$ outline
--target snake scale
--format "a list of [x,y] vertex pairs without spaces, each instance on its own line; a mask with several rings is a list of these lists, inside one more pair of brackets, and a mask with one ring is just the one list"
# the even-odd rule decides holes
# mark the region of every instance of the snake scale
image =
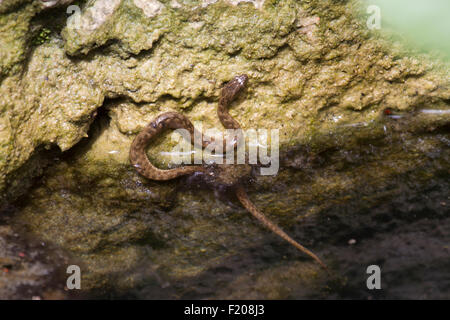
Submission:
[[[196,130],[189,119],[183,115],[175,112],[167,112],[158,116],[145,127],[135,138],[132,143],[129,156],[131,163],[139,173],[146,178],[153,180],[164,181],[173,179],[181,176],[190,175],[196,173],[208,173],[220,181],[220,175],[229,175],[228,171],[224,169],[235,165],[230,165],[222,166],[220,172],[211,172],[211,169],[203,165],[199,165],[183,166],[171,169],[163,170],[156,167],[150,162],[146,154],[146,148],[152,139],[166,129],[184,129],[188,130],[191,136],[191,143],[194,144],[194,134]],[[251,201],[239,180],[232,180],[231,185],[237,197],[243,206],[257,219],[266,227],[298,249],[308,255],[326,269],[326,266],[315,254],[294,240],[279,227],[263,215]],[[248,76],[244,74],[235,77],[223,87],[220,94],[217,112],[219,118],[221,122],[226,129],[241,129],[240,124],[228,113],[228,107],[238,95],[245,87],[248,81]],[[205,148],[210,142],[202,142],[202,147]]]

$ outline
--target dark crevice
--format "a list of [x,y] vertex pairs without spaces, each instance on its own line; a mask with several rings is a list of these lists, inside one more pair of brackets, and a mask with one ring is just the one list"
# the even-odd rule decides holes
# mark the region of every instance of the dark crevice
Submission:
[[108,114],[108,105],[114,101],[106,98],[104,104],[95,111],[95,117],[88,132],[88,137],[82,139],[74,146],[68,150],[63,152],[57,145],[43,145],[36,148],[31,156],[24,164],[8,175],[6,191],[0,197],[4,203],[0,209],[6,208],[13,203],[26,203],[25,199],[30,189],[39,184],[44,175],[46,170],[53,165],[61,161],[69,161],[77,156],[83,150],[90,147],[95,140],[109,125],[110,118]]
[[[62,40],[61,31],[65,26],[69,16],[66,14],[67,6],[56,6],[56,7],[43,10],[39,12],[31,19],[29,31],[26,41],[31,43],[26,49],[22,63],[23,67],[19,73],[23,76],[28,69],[29,62],[36,48],[52,39],[57,39]],[[50,33],[44,38],[40,39],[40,33],[44,30],[48,30]],[[82,1],[74,2],[81,6]]]
[[63,153],[61,157],[62,160],[69,162],[75,161],[79,154],[84,154],[84,151],[90,149],[92,145],[95,141],[108,127],[111,119],[109,115],[109,105],[116,103],[119,99],[105,99],[103,105],[97,108],[94,113],[94,119],[90,126],[86,137],[81,139],[78,143],[68,150]]

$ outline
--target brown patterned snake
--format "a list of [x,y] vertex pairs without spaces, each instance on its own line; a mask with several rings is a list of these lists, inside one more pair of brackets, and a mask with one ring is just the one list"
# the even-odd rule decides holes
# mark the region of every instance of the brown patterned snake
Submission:
[[[227,185],[234,188],[236,196],[245,208],[256,218],[269,229],[294,246],[311,257],[323,267],[326,268],[325,264],[313,253],[298,243],[289,236],[280,228],[263,215],[250,200],[240,181],[233,176],[233,171],[229,168],[237,165],[223,165],[215,168],[213,172],[206,166],[200,165],[184,166],[172,169],[162,170],[155,167],[149,160],[145,151],[147,146],[152,139],[164,130],[168,128],[175,129],[185,129],[190,132],[193,144],[193,140],[195,129],[189,119],[183,115],[175,112],[168,112],[160,115],[152,121],[137,135],[132,144],[130,150],[130,159],[131,163],[141,175],[149,179],[156,180],[170,180],[178,177],[195,173],[207,173],[208,179],[211,176],[218,181],[233,181]],[[224,127],[228,129],[241,129],[240,125],[228,112],[228,107],[231,103],[245,87],[248,80],[248,75],[241,75],[236,77],[224,86],[221,92],[219,100],[217,113],[220,120]],[[208,143],[202,142],[202,148],[206,147]]]

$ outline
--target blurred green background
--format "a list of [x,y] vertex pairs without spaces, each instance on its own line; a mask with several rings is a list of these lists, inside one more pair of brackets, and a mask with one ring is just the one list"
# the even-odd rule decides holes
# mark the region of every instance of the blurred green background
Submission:
[[381,29],[387,29],[405,37],[416,47],[426,51],[437,50],[443,53],[446,59],[450,59],[450,0],[364,0],[366,6],[373,5],[379,6],[381,10]]

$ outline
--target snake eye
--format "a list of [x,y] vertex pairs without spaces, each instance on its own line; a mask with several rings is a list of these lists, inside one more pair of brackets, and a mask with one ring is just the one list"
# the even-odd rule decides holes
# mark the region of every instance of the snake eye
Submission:
[[241,75],[235,77],[237,78],[235,78],[239,83],[241,86],[245,86],[248,81],[248,76],[245,74]]

